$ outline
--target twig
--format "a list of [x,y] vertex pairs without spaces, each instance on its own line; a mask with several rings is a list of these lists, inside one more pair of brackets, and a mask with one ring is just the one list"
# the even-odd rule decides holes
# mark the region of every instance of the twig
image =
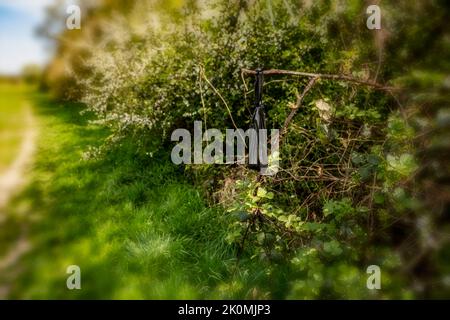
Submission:
[[309,82],[303,91],[301,95],[297,97],[297,99],[295,107],[293,108],[288,116],[285,121],[282,129],[279,136],[280,143],[282,139],[285,134],[286,134],[288,126],[297,112],[299,108],[300,108],[304,98],[314,85],[318,79],[318,77],[313,77]]
[[[337,80],[347,81],[362,85],[370,86],[381,90],[385,90],[389,91],[398,90],[399,88],[392,87],[381,84],[376,82],[364,80],[352,77],[353,76],[332,74],[313,73],[294,71],[289,70],[273,69],[263,70],[263,75],[288,75],[303,76],[313,78],[319,78]],[[256,71],[243,68],[242,71],[243,74],[254,75],[256,74]]]
[[238,130],[237,126],[234,120],[230,109],[227,103],[223,97],[220,93],[212,84],[206,76],[204,70],[204,69],[201,65],[200,70],[200,71],[203,77],[208,84],[212,89],[219,97],[221,99],[225,106],[228,112],[230,118],[235,129]]
[[200,94],[203,111],[204,121],[205,128],[205,131],[207,131],[207,124],[206,107],[204,101],[203,93],[202,82],[202,69],[200,69],[199,74],[199,79],[198,79]]

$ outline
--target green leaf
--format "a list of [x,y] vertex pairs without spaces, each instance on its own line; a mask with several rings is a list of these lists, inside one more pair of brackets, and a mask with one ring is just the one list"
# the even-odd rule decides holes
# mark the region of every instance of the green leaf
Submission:
[[377,204],[383,204],[385,201],[385,197],[383,193],[377,192],[379,193],[375,193],[374,198],[374,202]]
[[343,250],[341,248],[339,242],[335,241],[337,240],[331,240],[333,241],[325,242],[323,245],[324,251],[332,255],[336,256],[341,254]]
[[243,211],[237,211],[239,212],[235,212],[235,216],[237,217],[239,221],[243,222],[249,219],[250,217],[250,216],[247,212]]
[[264,198],[266,196],[267,192],[264,188],[260,187],[258,187],[257,194],[258,197]]
[[389,165],[389,170],[398,172],[400,175],[404,176],[408,176],[412,174],[417,168],[418,167],[413,156],[410,154],[403,154],[399,156],[395,156],[390,154],[388,155],[387,155],[386,159]]
[[334,203],[332,202],[328,202],[324,205],[323,212],[325,217],[326,217],[333,213],[334,209]]

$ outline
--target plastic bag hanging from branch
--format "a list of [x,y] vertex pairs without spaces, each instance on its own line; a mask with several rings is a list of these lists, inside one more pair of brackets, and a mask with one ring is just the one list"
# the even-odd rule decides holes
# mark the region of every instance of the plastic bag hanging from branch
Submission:
[[256,134],[257,140],[257,144],[250,144],[249,149],[249,169],[259,170],[263,168],[267,168],[268,163],[267,158],[267,139],[266,122],[265,107],[262,101],[262,97],[263,83],[264,80],[263,75],[263,71],[257,68],[255,78],[255,95],[254,110],[252,118],[252,127]]

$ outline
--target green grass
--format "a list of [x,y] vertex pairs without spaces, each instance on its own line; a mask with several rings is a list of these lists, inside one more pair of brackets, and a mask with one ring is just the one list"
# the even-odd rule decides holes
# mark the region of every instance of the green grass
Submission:
[[[32,249],[20,263],[21,272],[13,287],[11,298],[100,298],[131,299],[256,298],[267,297],[266,292],[272,291],[274,297],[283,296],[283,272],[268,274],[267,267],[244,258],[236,268],[236,249],[226,242],[228,218],[220,208],[207,208],[201,195],[172,163],[167,152],[148,157],[137,156],[131,143],[125,143],[100,160],[82,160],[82,154],[91,146],[99,145],[108,134],[105,129],[87,124],[87,116],[79,116],[80,106],[56,104],[41,95],[33,95],[35,112],[40,128],[40,136],[30,184],[10,206],[10,212],[7,222],[0,226],[0,234],[25,227]],[[73,264],[81,267],[81,290],[67,290],[66,285],[66,268]],[[12,237],[2,236],[0,242],[13,241]]]
[[26,100],[23,99],[26,94],[30,89],[24,85],[16,85],[0,82],[0,174],[11,164],[18,151],[24,130],[24,123],[23,119],[25,115]]

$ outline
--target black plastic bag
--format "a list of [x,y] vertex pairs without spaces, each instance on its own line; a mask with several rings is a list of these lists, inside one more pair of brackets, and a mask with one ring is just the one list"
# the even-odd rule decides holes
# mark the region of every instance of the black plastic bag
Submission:
[[266,122],[265,107],[262,101],[263,73],[261,69],[256,69],[255,92],[255,105],[254,112],[252,118],[252,128],[255,129],[257,137],[257,144],[250,144],[249,151],[249,155],[253,155],[257,155],[257,159],[256,163],[251,163],[250,159],[251,157],[249,156],[249,165],[248,165],[250,169],[259,170],[262,168],[267,167],[267,133],[260,132],[262,129],[266,129]]

